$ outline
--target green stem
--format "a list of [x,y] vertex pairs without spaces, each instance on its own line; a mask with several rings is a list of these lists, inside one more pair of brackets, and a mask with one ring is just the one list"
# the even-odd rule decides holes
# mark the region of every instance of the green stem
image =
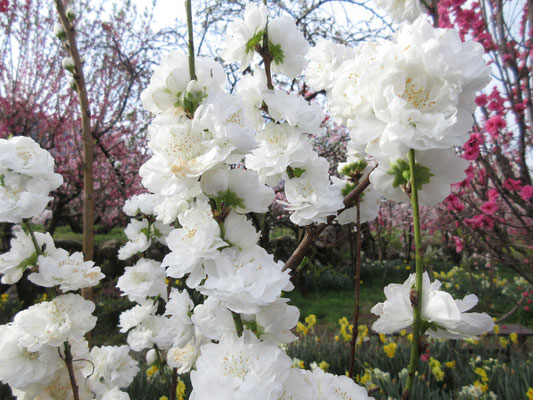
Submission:
[[24,229],[30,236],[35,249],[38,255],[43,255],[43,254],[42,250],[37,241],[33,229],[32,231],[31,225],[27,220],[23,220],[22,224]]
[[242,336],[243,330],[244,330],[243,325],[243,323],[240,314],[233,312],[232,313],[235,324],[236,329],[238,337]]
[[424,269],[423,262],[420,251],[421,249],[421,237],[419,213],[418,188],[415,179],[415,151],[410,148],[409,155],[410,181],[411,189],[410,194],[412,209],[415,246],[416,277],[415,284],[415,289],[411,291],[411,301],[414,313],[413,334],[408,372],[407,382],[405,390],[402,395],[402,399],[408,399],[414,383],[415,377],[415,373],[418,367],[419,357],[419,347],[421,328],[421,317],[422,293],[423,275]]
[[188,35],[188,44],[189,66],[190,80],[197,80],[195,69],[195,64],[194,41],[194,37],[192,15],[191,0],[186,0],[185,3],[187,19]]

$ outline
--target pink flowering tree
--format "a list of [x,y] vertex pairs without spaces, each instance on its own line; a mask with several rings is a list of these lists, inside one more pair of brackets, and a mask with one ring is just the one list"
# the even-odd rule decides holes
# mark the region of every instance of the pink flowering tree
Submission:
[[531,238],[533,234],[533,190],[531,174],[532,150],[532,87],[531,58],[533,30],[532,14],[526,1],[512,1],[494,0],[468,2],[459,0],[445,0],[438,3],[438,19],[440,27],[455,27],[464,39],[473,39],[483,45],[486,58],[492,67],[493,81],[475,100],[479,108],[475,116],[476,121],[469,141],[463,146],[462,157],[471,162],[466,179],[455,186],[454,192],[447,198],[437,224],[444,227],[451,247],[460,252],[466,249],[471,253],[486,254],[488,265],[503,264],[532,283],[532,257]]
[[[79,48],[83,58],[89,96],[92,133],[95,151],[94,163],[95,177],[95,223],[104,225],[108,229],[123,219],[120,209],[126,198],[141,190],[140,180],[137,175],[138,168],[145,161],[146,125],[148,119],[138,107],[140,91],[147,85],[152,61],[161,48],[169,31],[154,33],[150,25],[152,15],[140,12],[134,6],[125,4],[107,13],[102,6],[91,8],[89,2],[82,1],[75,4],[78,15]],[[55,13],[52,1],[9,1],[0,6],[0,25],[2,33],[0,56],[0,137],[5,138],[11,135],[31,136],[56,159],[57,171],[64,176],[65,183],[55,191],[51,218],[48,222],[48,230],[53,231],[58,223],[67,223],[76,231],[81,231],[82,156],[81,141],[81,126],[78,101],[75,91],[70,88],[69,75],[62,67],[62,59],[68,56],[54,35]],[[181,36],[174,31],[174,38]]]

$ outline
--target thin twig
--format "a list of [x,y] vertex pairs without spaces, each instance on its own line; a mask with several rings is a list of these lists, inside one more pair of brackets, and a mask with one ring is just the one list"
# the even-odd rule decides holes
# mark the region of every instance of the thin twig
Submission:
[[[338,215],[347,209],[352,207],[356,198],[368,187],[370,183],[369,179],[370,173],[344,198],[344,208],[338,211],[336,215],[332,215],[327,218],[327,222],[314,226],[308,226],[306,229],[303,240],[302,240],[286,262],[282,270],[283,271],[288,269],[295,270],[321,233],[325,230],[327,226],[331,224]],[[376,165],[374,169],[378,166]]]
[[355,277],[355,301],[353,322],[350,359],[349,370],[349,376],[350,378],[354,376],[355,352],[356,344],[358,333],[358,326],[360,306],[360,284],[361,262],[361,229],[360,206],[361,195],[358,195],[356,199],[356,214],[357,218],[356,225],[357,232],[356,233],[356,254]]
[[67,366],[68,371],[71,385],[73,392],[74,400],[80,400],[78,387],[75,376],[73,365],[73,359],[72,355],[68,341],[64,343],[64,349],[65,355],[64,360]]

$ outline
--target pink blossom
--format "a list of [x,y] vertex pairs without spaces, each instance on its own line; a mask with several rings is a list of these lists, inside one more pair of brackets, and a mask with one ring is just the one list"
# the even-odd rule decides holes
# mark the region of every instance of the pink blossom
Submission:
[[495,203],[497,202],[489,201],[481,205],[480,210],[489,215],[491,215],[495,214],[498,210],[499,209],[497,204]]
[[495,189],[490,189],[488,192],[488,196],[490,201],[494,201],[495,200],[500,196],[499,192]]
[[521,181],[517,179],[514,179],[510,178],[504,181],[503,187],[511,191],[520,191],[522,188]]
[[506,121],[499,115],[497,115],[493,117],[486,121],[485,126],[486,131],[489,133],[492,139],[496,139],[498,137],[501,130],[506,127]]
[[520,190],[520,197],[525,201],[529,201],[533,196],[533,186],[529,185],[524,185]]
[[456,247],[456,252],[459,253],[464,249],[464,243],[461,238],[457,237],[458,236],[453,236],[452,239],[454,240]]
[[488,102],[487,95],[485,94],[480,94],[475,100],[476,105],[481,107],[482,106],[486,106]]

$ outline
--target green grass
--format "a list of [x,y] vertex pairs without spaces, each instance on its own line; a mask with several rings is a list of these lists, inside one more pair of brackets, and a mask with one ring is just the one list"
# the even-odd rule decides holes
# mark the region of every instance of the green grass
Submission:
[[[114,239],[124,241],[128,240],[124,232],[124,228],[120,227],[114,227],[108,232],[104,234],[94,234],[94,240],[95,244],[99,244],[105,241]],[[82,241],[83,237],[83,233],[78,233],[72,232],[69,226],[58,226],[54,234],[54,239],[73,240],[78,240]]]
[[[291,299],[290,304],[297,306],[300,310],[300,319],[303,320],[307,315],[312,314],[316,315],[319,324],[326,324],[329,330],[338,330],[338,320],[343,317],[347,317],[350,321],[354,312],[355,296],[354,291],[349,289],[334,291],[311,291],[304,296],[300,291],[296,290],[286,295]],[[370,314],[370,310],[377,302],[384,301],[385,297],[382,289],[370,286],[365,286],[364,283],[361,287],[360,306],[360,321],[363,323],[369,323],[375,319]]]

